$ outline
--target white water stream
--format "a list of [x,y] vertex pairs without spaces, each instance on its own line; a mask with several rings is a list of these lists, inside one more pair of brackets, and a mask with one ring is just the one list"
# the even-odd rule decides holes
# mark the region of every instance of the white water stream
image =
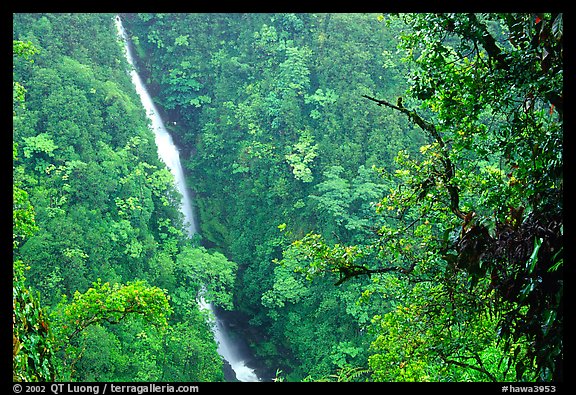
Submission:
[[[166,129],[162,120],[147,90],[135,68],[133,55],[130,47],[128,38],[120,17],[116,16],[115,20],[118,33],[122,39],[126,52],[126,57],[131,67],[130,73],[133,83],[145,109],[148,117],[151,121],[159,156],[164,162],[174,175],[176,187],[182,195],[181,211],[183,212],[187,226],[189,237],[193,236],[197,231],[190,194],[185,182],[184,172],[180,161],[179,152],[171,136]],[[200,308],[208,310],[213,318],[211,324],[215,339],[218,345],[218,352],[231,366],[238,380],[246,382],[260,381],[254,370],[248,367],[241,356],[237,345],[231,340],[226,331],[221,320],[216,317],[213,305],[207,302],[200,296],[198,302]]]

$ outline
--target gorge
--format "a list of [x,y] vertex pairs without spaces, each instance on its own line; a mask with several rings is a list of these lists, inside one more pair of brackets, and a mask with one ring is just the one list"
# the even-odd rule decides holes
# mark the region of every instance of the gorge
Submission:
[[13,381],[225,383],[237,381],[312,382],[485,381],[502,382],[561,381],[563,377],[563,13],[52,13],[14,12],[13,21]]
[[[181,210],[184,216],[189,238],[193,236],[197,231],[196,221],[194,216],[193,205],[190,191],[186,183],[184,172],[180,159],[179,150],[165,126],[154,103],[136,69],[133,54],[129,44],[129,39],[118,15],[115,19],[118,32],[125,46],[127,61],[132,68],[130,74],[133,83],[151,122],[151,127],[154,133],[159,156],[174,175],[175,184],[182,197]],[[208,310],[213,318],[212,327],[215,339],[218,345],[218,352],[230,366],[237,380],[248,382],[261,381],[253,370],[244,363],[244,357],[240,352],[239,347],[232,341],[232,337],[227,333],[223,321],[216,316],[214,307],[211,303],[207,303],[201,295],[198,302],[200,308]]]

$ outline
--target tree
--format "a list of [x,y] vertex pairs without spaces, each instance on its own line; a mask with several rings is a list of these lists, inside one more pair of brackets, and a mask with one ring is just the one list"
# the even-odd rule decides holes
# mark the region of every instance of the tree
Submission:
[[[195,317],[187,344],[206,342],[202,347],[192,344],[191,349],[202,368],[180,372],[173,364],[179,361],[173,354],[179,351],[177,341],[167,335],[185,312],[180,311],[169,318],[172,308],[168,303],[168,292],[175,291],[174,261],[186,239],[176,191],[171,174],[158,158],[153,136],[126,70],[127,66],[118,43],[111,14],[14,14],[14,139],[13,242],[14,264],[13,305],[13,374],[15,380],[89,380],[105,378],[112,380],[219,380],[222,367],[210,329],[194,305]],[[36,45],[41,50],[32,63],[15,54],[34,54]],[[168,354],[163,358],[155,357],[163,351]],[[19,36],[35,44],[16,40]]]
[[[356,246],[327,245],[319,235],[310,235],[295,244],[311,264],[304,271],[308,273],[338,273],[338,285],[357,276],[398,273],[416,283],[433,281],[455,299],[469,293],[486,302],[485,306],[477,306],[461,319],[473,326],[476,314],[496,314],[496,325],[489,332],[502,340],[489,343],[492,355],[481,355],[482,340],[473,338],[469,356],[461,355],[456,348],[432,346],[438,338],[411,337],[427,346],[440,363],[473,369],[492,380],[502,377],[495,373],[505,365],[503,376],[513,366],[516,380],[562,380],[563,286],[562,275],[563,255],[561,142],[562,120],[562,37],[562,14],[515,15],[419,14],[402,16],[415,31],[405,37],[403,46],[412,62],[418,66],[411,77],[410,98],[421,107],[415,111],[410,104],[365,97],[410,119],[427,135],[430,143],[421,147],[419,158],[413,158],[404,151],[398,156],[397,185],[378,205],[380,213],[393,212],[397,215],[378,230],[379,239],[367,248]],[[412,312],[404,322],[391,312],[387,325],[400,325],[398,332],[388,332],[388,342],[398,341],[414,329],[413,314],[426,322],[422,332],[444,327],[442,318],[426,305],[424,316],[419,314],[420,296],[415,301],[406,300],[405,307]],[[511,34],[510,43],[499,41],[498,29],[507,29]],[[381,358],[376,356],[370,360],[381,369],[388,369]],[[489,371],[487,360],[496,357],[500,362]],[[421,371],[414,378],[430,377],[429,372]],[[384,335],[374,345],[381,349]],[[542,146],[550,147],[547,152],[540,151]]]
[[59,376],[57,369],[57,361],[55,355],[55,349],[51,326],[46,309],[40,305],[40,296],[28,286],[24,274],[25,268],[22,261],[18,260],[13,263],[13,380],[26,382],[45,381],[55,381]]
[[[12,318],[13,340],[13,381],[53,381],[58,377],[54,352],[53,340],[46,309],[40,305],[40,297],[27,283],[25,275],[27,268],[23,261],[17,258],[20,245],[39,230],[36,224],[34,207],[31,205],[28,194],[22,187],[20,181],[16,180],[13,186],[13,248],[14,252],[13,271],[13,313]],[[31,56],[38,52],[37,48],[30,43],[14,40],[13,45],[14,56],[32,61]],[[15,108],[24,108],[26,89],[18,82],[14,80],[13,89],[13,95]],[[14,141],[13,146],[13,161],[16,162],[18,155],[18,146]]]
[[237,267],[235,263],[228,260],[222,253],[216,252],[209,253],[204,247],[191,248],[185,246],[177,257],[177,261],[178,270],[182,272],[183,276],[186,280],[187,288],[196,289],[197,295],[193,295],[194,301],[198,297],[203,296],[208,302],[212,302],[226,309],[232,309],[232,293]]
[[304,182],[309,182],[313,181],[313,177],[312,172],[309,166],[316,156],[317,145],[313,145],[313,138],[310,132],[305,131],[300,134],[298,142],[294,146],[291,153],[285,155],[286,160],[292,169],[295,178]]
[[[345,362],[355,363],[366,357],[366,352],[357,352],[362,341],[369,343],[366,326],[380,305],[356,306],[357,286],[344,294],[332,288],[330,279],[320,285],[303,281],[300,276],[275,269],[274,259],[281,259],[284,242],[278,234],[278,223],[286,223],[286,232],[297,238],[316,228],[345,243],[374,236],[371,221],[375,216],[372,207],[384,185],[371,170],[373,165],[393,166],[392,159],[399,148],[418,152],[418,143],[424,140],[408,122],[358,100],[358,96],[382,90],[399,95],[407,84],[398,83],[409,68],[390,59],[400,30],[386,32],[373,14],[147,14],[125,16],[125,25],[136,43],[142,69],[148,75],[150,91],[158,91],[157,102],[177,124],[171,127],[182,143],[185,165],[190,172],[204,245],[217,248],[239,265],[234,290],[234,304],[238,312],[269,337],[269,342],[252,341],[271,366],[282,366],[292,380],[300,380],[313,373],[315,378],[328,375]],[[173,103],[187,96],[173,90],[170,81],[176,81],[186,89],[188,83],[202,89],[191,93],[210,96],[212,101],[197,108],[185,104],[169,109]],[[343,170],[337,176],[348,183],[350,196],[340,194],[328,173],[339,165]],[[173,299],[178,306],[184,306],[196,297],[193,289],[180,286]],[[333,326],[342,325],[343,315],[347,326],[335,332]],[[305,288],[309,298],[301,297],[299,285]],[[321,215],[319,208],[325,209],[328,215]],[[342,207],[342,212],[329,210]]]
[[[239,266],[234,305],[270,337],[258,350],[298,381],[309,375],[327,377],[339,369],[341,379],[372,367],[374,379],[394,379],[386,370],[405,379],[491,380],[495,378],[548,379],[553,369],[561,376],[562,290],[562,86],[562,14],[408,14],[393,16],[361,14],[158,14],[126,15],[126,21],[153,90],[159,89],[158,102],[179,124],[172,127],[182,142],[198,205],[201,229],[206,245],[215,245]],[[424,355],[422,346],[409,351],[415,364],[406,365],[384,349],[412,346],[401,335],[407,334],[431,346],[431,355]],[[179,286],[174,300],[182,307],[195,296],[196,289]],[[439,315],[430,302],[433,296],[452,306],[447,314]],[[162,258],[163,282],[175,282],[170,261]],[[458,332],[452,321],[456,314],[470,332]],[[121,205],[137,204],[133,193],[121,197]],[[357,352],[360,342],[375,344],[371,351]],[[343,316],[351,329],[337,332]],[[293,268],[316,280],[306,283]],[[279,223],[284,223],[285,238],[277,236]],[[281,260],[290,268],[276,269],[275,260]],[[375,169],[384,178],[376,181],[369,169]],[[453,336],[442,336],[443,327],[451,329]],[[406,298],[390,290],[397,285]],[[467,345],[467,352],[459,352],[457,344]],[[412,316],[420,320],[410,328]],[[319,273],[333,277],[318,280]],[[476,316],[488,317],[482,325]],[[493,342],[500,332],[504,340]],[[28,126],[31,117],[20,122]]]
[[[29,41],[13,40],[13,56],[16,56],[18,58],[23,58],[30,63],[34,62],[33,56],[39,52],[39,49],[35,46]],[[25,107],[25,96],[26,90],[23,85],[14,78],[13,81],[13,111],[15,111],[17,107]]]
[[[13,249],[17,249],[19,245],[38,230],[35,220],[35,214],[34,209],[30,202],[28,194],[25,190],[21,189],[16,182],[13,186]],[[13,142],[13,161],[17,161],[17,144]]]
[[105,323],[117,324],[132,315],[139,315],[149,324],[165,329],[168,325],[167,319],[172,311],[164,291],[155,287],[149,287],[143,280],[125,284],[112,284],[99,281],[84,293],[76,292],[72,300],[68,302],[65,296],[52,315],[55,340],[55,349],[64,352],[63,363],[73,374],[74,366],[83,354],[83,344],[78,342],[81,333],[93,325]]

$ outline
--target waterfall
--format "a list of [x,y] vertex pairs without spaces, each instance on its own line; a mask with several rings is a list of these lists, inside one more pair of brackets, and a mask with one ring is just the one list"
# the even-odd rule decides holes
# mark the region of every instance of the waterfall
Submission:
[[[145,109],[148,117],[151,121],[159,156],[174,175],[175,184],[182,197],[181,210],[185,218],[189,237],[193,236],[197,231],[190,193],[186,185],[184,173],[180,160],[179,152],[164,124],[147,90],[135,68],[134,59],[127,35],[120,17],[116,16],[115,21],[118,33],[124,44],[127,60],[131,67],[130,74],[133,83]],[[200,294],[198,302],[200,308],[209,311],[212,318],[211,325],[214,337],[218,345],[218,352],[230,365],[239,381],[260,381],[254,370],[246,366],[237,346],[228,335],[222,322],[216,317],[214,307],[211,303],[207,303]]]
[[[240,354],[237,346],[229,336],[221,320],[219,320],[212,312],[212,324],[214,336],[218,346],[218,352],[230,365],[236,376],[239,381],[248,382],[256,382],[260,381],[254,370],[248,367],[245,363]],[[212,304],[207,303],[203,298],[199,298],[198,302],[201,309],[205,309],[214,312]]]
[[128,38],[122,23],[121,19],[118,15],[115,20],[118,32],[122,38],[126,49],[126,57],[131,67],[130,74],[133,83],[149,118],[151,122],[154,134],[159,156],[174,175],[175,183],[178,190],[182,195],[181,210],[184,215],[189,237],[197,232],[196,225],[191,200],[190,193],[186,185],[183,169],[180,160],[179,152],[165,126],[147,90],[135,68],[133,55],[130,47],[128,44]]

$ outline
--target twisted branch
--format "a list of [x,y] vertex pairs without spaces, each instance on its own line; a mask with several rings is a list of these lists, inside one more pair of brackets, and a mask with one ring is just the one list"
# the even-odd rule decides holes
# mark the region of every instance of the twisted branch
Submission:
[[446,147],[446,145],[434,124],[424,119],[414,111],[407,109],[399,102],[400,105],[395,105],[384,100],[380,100],[363,94],[363,97],[375,102],[380,106],[383,105],[398,111],[404,114],[412,121],[425,131],[430,134],[440,147],[442,155],[441,162],[444,168],[443,178],[450,197],[450,209],[456,216],[462,220],[465,220],[466,216],[459,208],[459,191],[458,187],[450,183],[455,173],[453,164],[449,157]]

